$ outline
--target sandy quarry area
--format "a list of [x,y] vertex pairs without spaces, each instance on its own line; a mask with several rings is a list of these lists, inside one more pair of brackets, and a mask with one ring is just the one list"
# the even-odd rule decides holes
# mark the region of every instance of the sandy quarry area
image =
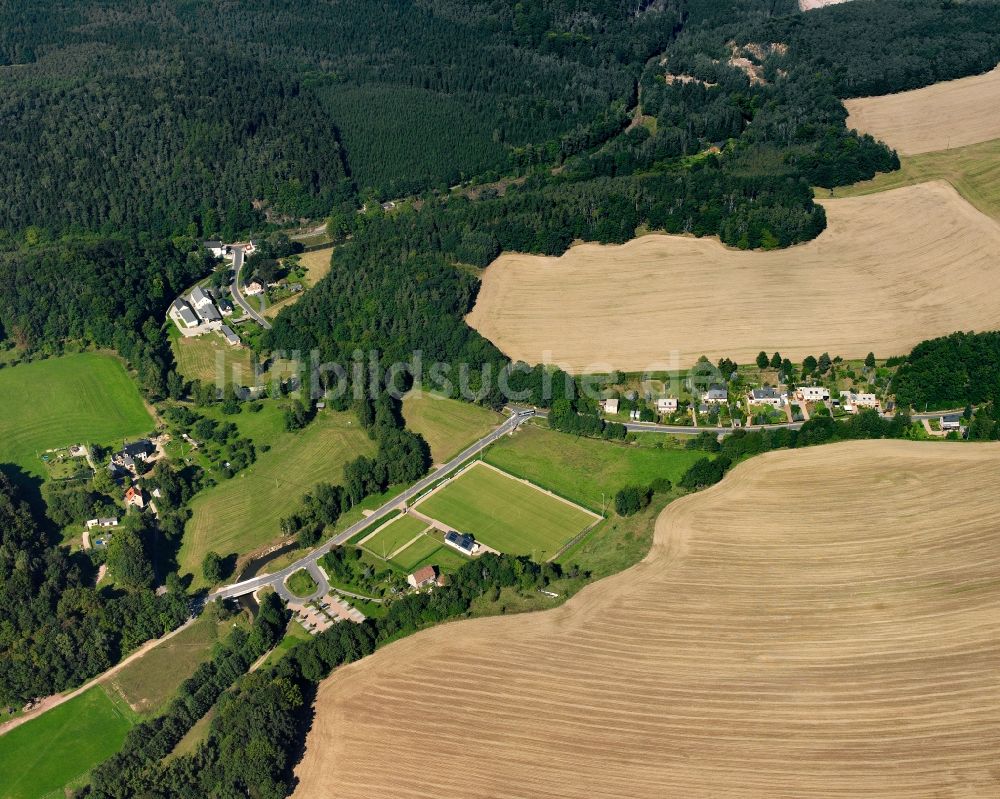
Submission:
[[868,440],[769,454],[744,462],[718,485],[670,504],[657,521],[655,542],[647,560],[626,572],[592,585],[556,611],[451,623],[397,642],[358,663],[342,668],[321,685],[296,798],[505,799],[791,797],[994,797],[1000,795],[1000,677],[1000,446]]
[[897,150],[900,155],[912,155],[963,146],[1000,138],[1000,66],[987,73],[935,84],[916,90],[881,96],[846,100],[844,104],[848,111],[847,127],[871,134]]
[[620,246],[578,245],[559,258],[505,253],[485,270],[477,304],[466,321],[513,358],[532,363],[550,361],[576,373],[690,366],[702,354],[750,362],[762,348],[796,360],[823,352],[848,357],[903,355],[921,340],[959,330],[996,328],[1000,322],[1000,308],[995,299],[1000,288],[1000,224],[969,205],[948,183],[935,181],[868,196],[823,200],[830,224],[816,240],[784,250],[748,252],[727,248],[716,239],[657,234],[644,236]]

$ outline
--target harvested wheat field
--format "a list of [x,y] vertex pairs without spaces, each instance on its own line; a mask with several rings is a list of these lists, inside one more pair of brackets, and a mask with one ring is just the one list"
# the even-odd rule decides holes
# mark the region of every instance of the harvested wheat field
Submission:
[[979,143],[1000,137],[1000,66],[987,73],[935,84],[919,89],[887,95],[846,100],[844,104],[849,113],[846,125],[883,141],[903,155],[911,155]]
[[1000,446],[869,441],[771,453],[745,462],[716,486],[670,504],[657,521],[654,548],[640,565],[585,589],[561,608],[545,613],[454,622],[405,639],[337,672],[322,684],[295,797],[495,798],[710,797],[983,797],[1000,795],[1000,673]]
[[485,270],[478,300],[466,321],[513,358],[534,364],[547,360],[575,373],[620,370],[637,371],[691,366],[701,354],[749,362],[763,349],[797,360],[824,352],[845,357],[863,357],[871,350],[881,357],[907,353],[918,341],[962,329],[992,329],[1000,325],[1000,309],[994,299],[1000,287],[1000,225],[963,200],[949,184],[936,181],[868,196],[825,200],[829,225],[816,240],[787,249],[766,252],[729,249],[715,239],[657,234],[645,236],[620,246],[578,245],[559,258],[505,253]]

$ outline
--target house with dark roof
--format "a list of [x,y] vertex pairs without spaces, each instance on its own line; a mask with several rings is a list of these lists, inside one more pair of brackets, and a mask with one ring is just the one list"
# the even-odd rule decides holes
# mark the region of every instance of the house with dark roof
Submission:
[[240,345],[241,341],[240,339],[228,325],[221,325],[220,332],[228,345],[232,346],[236,346]]
[[218,240],[208,240],[203,243],[204,248],[208,250],[215,258],[222,258],[226,253],[226,248],[222,241]]
[[705,403],[724,403],[728,402],[728,391],[725,385],[719,384],[712,384],[702,397]]
[[479,550],[480,546],[471,534],[465,533],[459,533],[455,531],[451,531],[445,534],[444,540],[445,544],[468,556],[472,556]]
[[754,405],[767,405],[779,410],[785,403],[785,397],[776,389],[772,387],[765,387],[752,389],[748,394],[747,399],[749,404]]
[[187,302],[181,299],[177,299],[170,305],[169,315],[178,327],[182,329],[196,327],[199,323],[199,319]]

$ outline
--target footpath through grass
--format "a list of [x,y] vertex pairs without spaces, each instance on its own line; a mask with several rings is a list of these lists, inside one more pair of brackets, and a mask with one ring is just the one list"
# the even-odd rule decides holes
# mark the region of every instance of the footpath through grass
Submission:
[[45,468],[38,455],[45,450],[80,443],[120,444],[122,439],[136,437],[153,431],[154,423],[135,384],[117,358],[106,354],[85,352],[0,369],[0,462],[12,462],[36,477],[45,478]]
[[40,799],[50,794],[61,794],[63,787],[78,779],[120,748],[133,722],[109,697],[102,686],[95,686],[71,700],[16,728],[0,738],[0,799]]

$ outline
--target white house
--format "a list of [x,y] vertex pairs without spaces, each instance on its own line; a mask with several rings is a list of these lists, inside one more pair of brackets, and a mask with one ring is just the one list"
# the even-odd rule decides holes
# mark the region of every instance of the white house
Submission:
[[222,318],[214,303],[212,296],[198,285],[192,291],[190,296],[191,302],[199,317],[207,324],[220,323]]
[[263,284],[258,279],[254,279],[244,287],[244,293],[249,296],[254,296],[262,294],[265,288]]
[[803,401],[824,401],[830,399],[830,394],[828,389],[823,386],[801,386],[796,391],[797,398]]
[[658,399],[656,405],[657,412],[660,414],[670,414],[676,412],[678,408],[678,399],[673,397],[667,397]]
[[840,395],[843,401],[844,410],[855,413],[864,408],[879,409],[879,400],[873,393],[857,393],[846,391],[842,391]]
[[602,400],[602,406],[605,412],[609,414],[617,414],[619,411],[619,399],[615,398]]
[[432,565],[428,565],[407,576],[407,582],[414,588],[418,589],[428,585],[436,583],[438,577],[436,568]]
[[961,414],[950,414],[948,415],[941,415],[940,420],[941,430],[946,432],[956,430],[960,430],[961,426]]
[[473,536],[467,533],[461,534],[454,531],[450,531],[445,535],[444,540],[445,544],[468,556],[472,556],[479,550],[480,546],[475,540]]
[[220,258],[224,257],[226,253],[226,248],[223,242],[219,240],[208,240],[203,243],[204,248],[210,252],[214,256],[212,257]]
[[103,517],[102,518],[90,519],[85,524],[88,529],[99,528],[110,528],[117,527],[119,523],[118,517]]
[[728,402],[728,390],[724,385],[718,384],[712,384],[702,397],[705,403],[714,403],[719,404]]
[[782,408],[785,403],[785,397],[777,389],[770,387],[752,389],[748,394],[748,403],[752,405],[768,405],[776,409]]

